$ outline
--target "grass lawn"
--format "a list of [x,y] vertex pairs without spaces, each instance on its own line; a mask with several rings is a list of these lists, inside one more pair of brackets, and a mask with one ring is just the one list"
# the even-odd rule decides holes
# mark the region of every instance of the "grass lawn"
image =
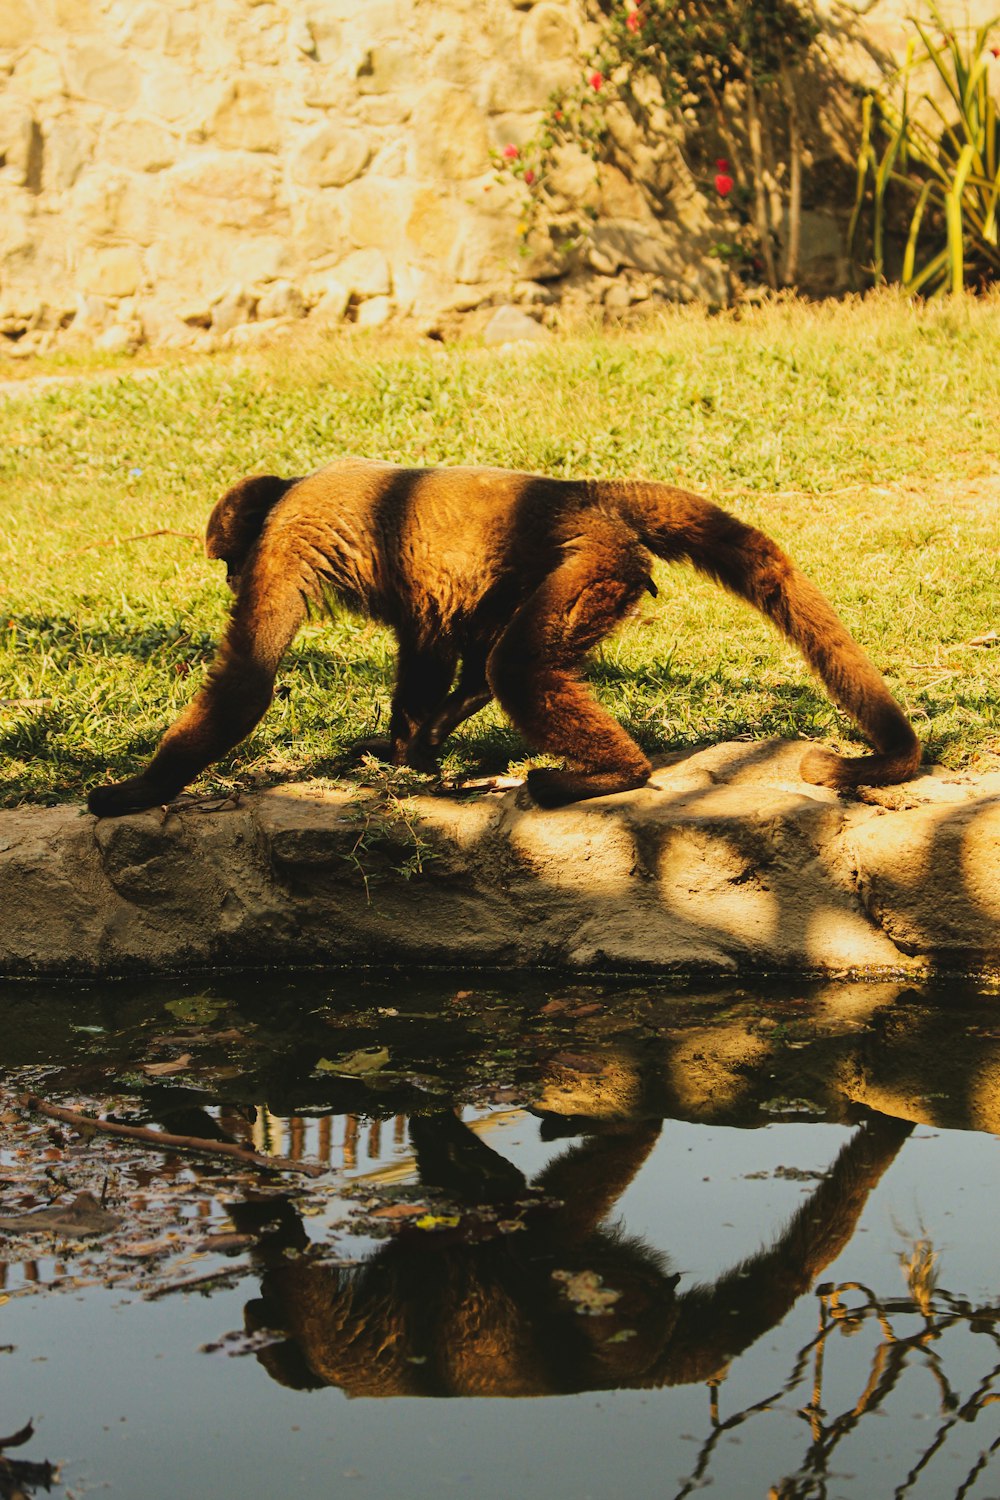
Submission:
[[[565,476],[649,476],[695,488],[771,533],[824,589],[891,683],[933,756],[951,766],[1000,765],[1000,649],[972,643],[1000,626],[1000,298],[915,307],[889,296],[813,307],[789,302],[714,318],[694,310],[667,311],[632,331],[567,333],[548,345],[500,351],[359,333],[304,334],[281,348],[139,371],[129,364],[57,385],[18,378],[0,385],[0,805],[78,799],[93,782],[133,772],[200,681],[228,607],[221,567],[204,559],[199,539],[213,500],[244,472],[303,473],[344,452],[415,463],[493,463]],[[807,734],[841,747],[859,739],[813,681],[797,654],[750,610],[683,567],[658,573],[659,593],[593,658],[593,687],[650,753],[720,738]],[[216,789],[338,772],[348,742],[386,720],[394,650],[384,630],[348,615],[307,625],[285,663],[275,704],[256,733],[200,785]],[[482,774],[522,763],[528,749],[493,708],[472,719],[452,740],[446,770]]]

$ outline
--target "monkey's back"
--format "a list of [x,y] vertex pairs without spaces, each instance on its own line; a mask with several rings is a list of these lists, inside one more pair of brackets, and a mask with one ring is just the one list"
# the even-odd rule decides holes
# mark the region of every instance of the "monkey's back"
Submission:
[[333,462],[294,484],[272,509],[261,542],[271,567],[297,570],[352,605],[391,625],[420,624],[437,631],[460,629],[482,614],[484,602],[502,594],[507,612],[516,596],[526,596],[551,568],[553,556],[572,533],[583,502],[584,485],[490,467],[410,468],[368,459],[348,458]]

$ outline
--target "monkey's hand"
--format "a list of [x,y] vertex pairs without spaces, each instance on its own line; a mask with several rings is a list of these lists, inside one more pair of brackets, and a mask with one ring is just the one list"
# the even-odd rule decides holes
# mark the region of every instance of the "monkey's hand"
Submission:
[[161,786],[154,785],[148,778],[140,775],[116,784],[110,784],[92,789],[88,796],[87,803],[90,812],[101,818],[118,816],[143,810],[168,802],[174,793],[168,792]]

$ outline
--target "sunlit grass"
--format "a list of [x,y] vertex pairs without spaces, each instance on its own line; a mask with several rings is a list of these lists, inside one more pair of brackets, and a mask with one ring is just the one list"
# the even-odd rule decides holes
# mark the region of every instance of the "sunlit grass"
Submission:
[[[412,463],[495,463],[561,475],[648,476],[693,486],[773,534],[825,589],[906,704],[932,753],[953,765],[979,764],[1000,750],[1000,651],[968,644],[1000,626],[1000,364],[996,357],[1000,300],[963,301],[920,308],[887,296],[839,305],[780,304],[720,317],[677,310],[629,332],[569,331],[550,344],[505,352],[377,335],[304,336],[278,349],[135,372],[130,365],[63,384],[0,386],[0,470],[4,508],[0,558],[0,779],[4,802],[76,798],[95,780],[132,771],[197,685],[224,620],[228,595],[197,541],[214,498],[245,471],[301,473],[347,451]],[[590,674],[597,691],[650,752],[720,737],[809,734],[835,741],[854,737],[791,649],[749,611],[686,569],[662,570],[659,596],[598,653]],[[282,673],[283,690],[260,729],[206,785],[335,771],[347,743],[386,717],[393,644],[377,626],[345,616],[304,629]],[[525,745],[493,709],[455,735],[451,770],[494,770],[525,757]]]

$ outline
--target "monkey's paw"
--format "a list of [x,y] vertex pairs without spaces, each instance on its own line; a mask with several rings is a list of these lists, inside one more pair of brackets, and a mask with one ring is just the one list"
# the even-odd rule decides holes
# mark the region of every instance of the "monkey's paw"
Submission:
[[120,816],[160,805],[169,799],[161,790],[154,787],[140,775],[116,784],[110,784],[92,789],[88,796],[87,803],[89,811],[100,818]]

